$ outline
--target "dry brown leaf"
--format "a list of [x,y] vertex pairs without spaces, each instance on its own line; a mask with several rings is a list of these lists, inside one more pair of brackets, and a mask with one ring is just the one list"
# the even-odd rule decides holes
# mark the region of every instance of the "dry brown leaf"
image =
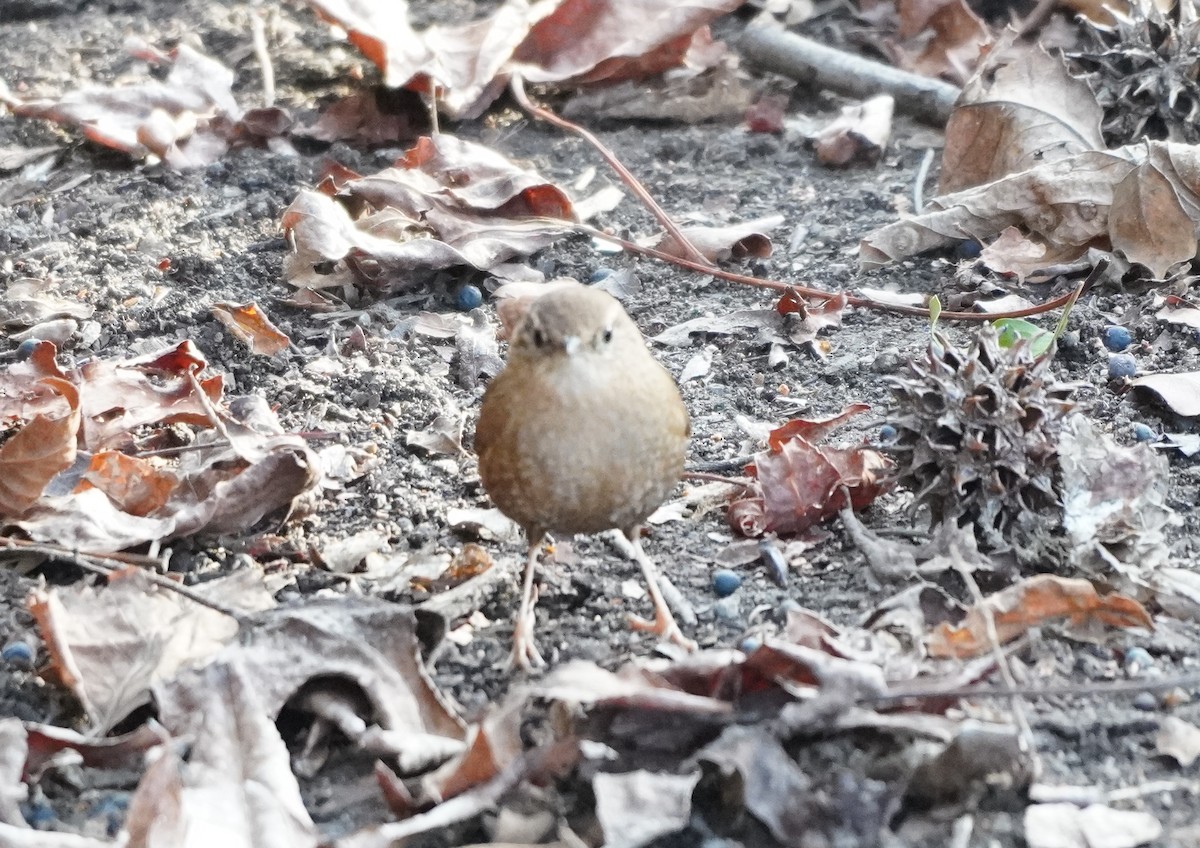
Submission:
[[1200,415],[1200,372],[1182,372],[1169,374],[1150,374],[1133,378],[1129,383],[1133,386],[1156,394],[1166,406],[1177,415],[1185,417],[1194,417]]
[[292,134],[326,142],[345,141],[352,144],[368,146],[391,145],[410,142],[419,132],[428,129],[428,112],[418,96],[410,91],[380,88],[368,91],[357,91],[343,97],[325,107],[312,125],[298,128]]
[[143,518],[166,506],[179,481],[177,475],[152,462],[115,451],[103,451],[92,456],[89,466],[74,490],[78,493],[90,488],[99,488],[120,511]]
[[1092,151],[1049,163],[980,186],[930,200],[925,213],[881,227],[864,238],[860,246],[862,267],[876,267],[935,248],[945,248],[969,237],[985,241],[1011,227],[1017,227],[1042,242],[1076,259],[1092,246],[1108,247],[1108,212],[1112,204],[1114,188],[1136,165],[1125,156],[1137,154],[1129,148],[1111,152]]
[[[435,687],[421,662],[415,616],[410,608],[373,599],[342,598],[305,602],[256,614],[239,641],[229,644],[212,662],[246,669],[253,680],[265,714],[272,719],[311,680],[334,678],[366,698],[366,717],[383,729],[432,734],[460,740],[466,735],[464,725]],[[191,712],[195,678],[190,673],[155,685],[155,697],[163,724],[177,734],[192,733],[203,718]]]
[[176,170],[203,166],[218,160],[231,145],[285,132],[291,120],[279,109],[242,111],[232,94],[233,70],[182,43],[168,55],[148,47],[140,48],[140,56],[152,62],[171,65],[166,79],[112,88],[93,86],[66,93],[57,99],[19,100],[10,96],[7,103],[14,114],[41,118],[80,128],[86,137],[99,144],[121,150],[139,158],[154,156]]
[[759,494],[739,499],[730,506],[729,519],[733,528],[749,536],[770,532],[789,534],[799,533],[834,515],[846,505],[845,490],[849,490],[851,503],[855,509],[863,509],[887,488],[883,478],[889,462],[882,454],[862,446],[843,448],[817,445],[827,434],[853,416],[869,409],[864,403],[849,406],[838,416],[818,421],[794,419],[771,432],[768,450],[756,455],[747,471],[756,479]]
[[[768,233],[785,222],[783,216],[772,216],[725,226],[689,226],[680,228],[682,233],[697,250],[709,261],[741,260],[747,258],[765,258],[771,255],[773,248]],[[651,246],[658,250],[680,258],[687,258],[686,251],[682,250],[672,234],[665,234]]]
[[[132,568],[110,577],[108,584],[97,587],[82,584],[36,591],[30,602],[43,640],[53,648],[52,659],[56,669],[84,706],[94,731],[104,734],[147,700],[152,686],[173,676],[183,666],[210,658],[239,631],[237,621],[150,582],[139,570]],[[247,613],[275,605],[258,572],[247,570],[195,586],[193,590],[222,604]]]
[[970,77],[983,51],[993,40],[986,25],[963,0],[897,0],[900,43],[886,42],[885,46],[898,66],[926,76],[943,77],[960,84]]
[[[154,424],[185,423],[206,426],[210,423],[204,403],[195,397],[189,374],[198,373],[208,366],[206,360],[189,340],[165,351],[128,360],[91,360],[66,375],[79,388],[83,418],[81,447],[97,452],[122,442],[138,427]],[[224,382],[221,376],[210,376],[199,381],[207,398],[214,401],[222,396]]]
[[192,713],[186,728],[191,745],[185,762],[172,744],[163,744],[158,758],[151,763],[130,801],[125,827],[129,834],[128,848],[160,848],[167,845],[183,848],[209,848],[215,844],[235,848],[311,848],[318,843],[317,829],[306,809],[291,766],[289,752],[259,694],[258,680],[248,668],[216,661],[175,687],[172,695]]
[[502,2],[491,15],[469,23],[434,26],[418,33],[409,23],[407,3],[390,0],[308,0],[318,13],[347,31],[352,42],[383,71],[385,85],[429,92],[436,89],[438,109],[454,118],[478,117],[504,89],[509,74],[515,71],[534,82],[592,82],[642,78],[685,64],[707,68],[718,60],[721,51],[715,49],[704,25],[741,5],[744,0],[695,0],[685,4],[663,3],[659,0],[549,0],[535,4]]
[[37,414],[0,447],[0,516],[15,517],[21,515],[40,499],[48,483],[61,471],[69,467],[75,460],[81,415],[78,391],[69,381],[56,377],[45,377],[40,382],[61,397],[67,405],[67,413],[56,416]]
[[240,341],[246,344],[254,354],[268,356],[273,356],[287,349],[291,344],[289,337],[275,326],[262,308],[255,301],[242,304],[219,302],[210,307],[213,315]]
[[712,65],[723,50],[715,50],[706,26],[712,20],[741,6],[744,0],[691,0],[685,4],[658,0],[563,0],[552,13],[538,21],[514,53],[514,63],[526,79],[537,82],[571,82],[579,83],[612,82],[649,77],[686,63],[693,67]]
[[459,265],[488,269],[514,256],[527,255],[574,231],[574,209],[565,191],[531,171],[521,168],[489,148],[442,133],[434,138],[422,138],[390,168],[373,175],[345,180],[338,186],[326,183],[326,193],[303,191],[285,212],[282,224],[291,237],[296,251],[288,258],[285,271],[290,283],[302,288],[338,287],[357,280],[389,290],[408,281],[408,273],[415,269],[435,269]]
[[[986,607],[994,621],[996,636],[1001,645],[1019,637],[1031,628],[1061,621],[1076,631],[1112,628],[1154,628],[1150,616],[1137,601],[1117,593],[1100,595],[1088,580],[1066,578],[1046,574],[1026,579],[985,599]],[[963,659],[982,655],[993,647],[988,634],[987,614],[978,606],[971,608],[958,627],[943,622],[928,636],[926,643],[930,656]]]
[[881,95],[858,104],[843,107],[841,116],[818,132],[814,139],[817,158],[823,165],[844,166],[856,161],[869,162],[876,160],[891,136],[894,101],[890,95]]
[[1189,160],[1183,163],[1172,162],[1165,157],[1154,157],[1142,162],[1114,187],[1109,225],[1109,231],[1113,249],[1121,251],[1130,261],[1147,266],[1155,279],[1164,279],[1172,265],[1191,260],[1197,253],[1197,219],[1189,215],[1183,204],[1184,198],[1192,194],[1192,213],[1195,209],[1195,192],[1200,185],[1181,186],[1170,170],[1181,163],[1186,175],[1195,181],[1200,159],[1200,151],[1193,149],[1177,151]]
[[1105,147],[1100,129],[1103,112],[1086,83],[1069,75],[1062,60],[1049,55],[1037,44],[1015,53],[1011,48],[992,53],[998,58],[967,84],[946,126],[946,143],[937,193],[947,195],[1024,171],[1034,166]]

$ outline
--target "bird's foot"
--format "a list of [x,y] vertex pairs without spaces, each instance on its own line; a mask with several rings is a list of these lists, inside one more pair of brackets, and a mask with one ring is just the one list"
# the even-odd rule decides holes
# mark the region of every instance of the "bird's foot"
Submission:
[[530,622],[526,619],[518,621],[514,630],[512,649],[505,665],[506,670],[518,669],[527,673],[537,668],[543,667],[547,664],[538,650]]
[[655,606],[655,619],[651,621],[632,614],[628,615],[631,628],[638,631],[654,633],[662,639],[678,645],[689,651],[695,651],[698,647],[696,642],[686,637],[677,624],[669,609],[664,604]]

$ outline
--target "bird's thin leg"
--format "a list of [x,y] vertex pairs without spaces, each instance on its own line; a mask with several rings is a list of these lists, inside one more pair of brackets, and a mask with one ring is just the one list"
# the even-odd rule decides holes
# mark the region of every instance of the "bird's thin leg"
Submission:
[[530,544],[524,575],[521,606],[515,620],[512,650],[509,660],[509,667],[514,666],[526,671],[545,665],[545,661],[537,650],[535,639],[535,620],[534,606],[536,602],[536,590],[534,584],[534,578],[541,538]]
[[653,622],[630,614],[630,626],[636,630],[652,632],[661,638],[671,641],[690,651],[697,649],[697,644],[685,636],[678,626],[660,590],[658,569],[644,552],[637,532],[631,534],[634,557],[641,567],[654,608],[655,616]]

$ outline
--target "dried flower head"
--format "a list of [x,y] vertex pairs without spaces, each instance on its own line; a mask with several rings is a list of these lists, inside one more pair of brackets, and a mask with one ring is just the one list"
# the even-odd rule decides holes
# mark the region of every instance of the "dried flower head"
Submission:
[[897,409],[893,423],[898,431],[891,451],[896,462],[897,482],[915,492],[917,506],[927,505],[935,522],[954,521],[960,525],[973,524],[979,541],[995,549],[1014,546],[1016,532],[1044,525],[1044,517],[1061,515],[1058,480],[1057,447],[1064,416],[1075,406],[1068,398],[1074,387],[1056,383],[1047,373],[1051,355],[1033,356],[1028,340],[1019,340],[1009,347],[1000,347],[997,331],[989,325],[982,327],[970,348],[964,351],[951,346],[940,334],[932,340],[924,358],[911,363],[911,376],[891,379]]
[[1106,113],[1102,128],[1107,142],[1115,146],[1146,138],[1193,143],[1200,141],[1200,25],[1193,2],[1178,2],[1170,12],[1162,12],[1152,0],[1132,0],[1125,14],[1107,7],[1116,21],[1111,27],[1090,22],[1089,29],[1095,48],[1068,56],[1075,70],[1089,84]]

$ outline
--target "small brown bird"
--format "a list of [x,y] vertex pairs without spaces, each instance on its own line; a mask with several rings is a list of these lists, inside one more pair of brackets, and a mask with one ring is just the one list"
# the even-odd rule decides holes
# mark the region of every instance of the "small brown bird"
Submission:
[[681,633],[659,590],[657,569],[642,551],[639,539],[640,524],[665,500],[682,473],[689,430],[688,416],[674,379],[651,355],[639,330],[616,299],[602,291],[576,283],[553,289],[533,301],[513,332],[507,365],[487,388],[474,438],[483,485],[499,509],[523,527],[529,544],[521,606],[515,622],[511,662],[525,669],[544,663],[534,643],[534,573],[539,545],[546,533],[579,534],[618,529],[629,538],[648,585],[655,612],[654,622],[631,616],[631,625],[692,648],[696,646]]

